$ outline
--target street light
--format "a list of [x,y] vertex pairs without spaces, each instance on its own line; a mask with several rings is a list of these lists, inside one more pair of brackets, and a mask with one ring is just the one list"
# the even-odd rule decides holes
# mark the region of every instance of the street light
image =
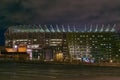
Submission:
[[116,58],[117,64],[118,62],[118,57],[119,55],[117,53]]

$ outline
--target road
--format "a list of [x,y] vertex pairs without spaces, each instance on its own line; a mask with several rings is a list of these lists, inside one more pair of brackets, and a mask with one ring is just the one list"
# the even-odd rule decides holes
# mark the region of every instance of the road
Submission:
[[120,80],[120,68],[118,67],[103,67],[87,66],[70,65],[54,65],[48,64],[50,65],[44,64],[38,64],[22,63],[0,63],[0,80]]

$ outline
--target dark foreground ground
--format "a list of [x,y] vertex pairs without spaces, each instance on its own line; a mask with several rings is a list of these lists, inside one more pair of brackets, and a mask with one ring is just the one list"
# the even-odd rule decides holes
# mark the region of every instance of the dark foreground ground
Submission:
[[45,64],[23,63],[0,63],[0,80],[120,80],[120,67],[101,67],[91,66],[75,65],[65,65]]

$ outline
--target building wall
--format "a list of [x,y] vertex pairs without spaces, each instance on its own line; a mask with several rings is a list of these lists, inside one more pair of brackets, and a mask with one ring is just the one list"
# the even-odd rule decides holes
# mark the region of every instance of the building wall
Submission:
[[[34,56],[32,57],[35,58],[45,60],[55,60],[56,58],[56,54],[60,52],[61,53],[63,53],[63,58],[64,60],[68,59],[72,61],[74,60],[78,60],[82,62],[110,62],[111,60],[115,62],[118,62],[120,57],[120,35],[119,33],[111,32],[16,32],[18,33],[14,32],[10,31],[12,32],[6,32],[5,35],[6,40],[5,42],[5,46],[8,47],[15,48],[16,44],[17,46],[17,47],[21,44],[26,44],[28,49],[31,49],[33,55],[36,54],[34,55],[38,55],[38,57]],[[37,54],[36,53],[34,50],[38,49]]]
[[[36,56],[35,50],[36,51],[35,49],[39,50],[37,55],[40,53],[42,53],[42,56],[39,56],[43,58],[40,58],[46,60],[51,60],[55,59],[55,57],[56,53],[60,52],[64,53],[64,54],[66,58],[68,53],[67,50],[68,52],[67,48],[68,50],[67,46],[65,33],[52,33],[48,32],[50,33],[45,32],[47,33],[43,33],[37,32],[39,33],[34,32],[30,33],[23,32],[21,33],[10,33],[5,35],[6,40],[5,43],[6,43],[5,45],[6,47],[15,48],[13,47],[18,46],[16,47],[18,50],[19,52],[19,45],[24,44],[26,45],[28,49],[32,49],[32,55],[34,55],[35,54]],[[37,58],[39,58],[35,56],[36,57],[32,56],[34,58],[32,59]]]
[[118,49],[119,45],[118,44],[120,40],[120,39],[114,39],[116,38],[118,34],[110,32],[103,32],[101,33],[67,33],[67,38],[69,50],[69,54],[71,55],[71,59],[74,60],[79,60],[84,62],[84,61],[86,62],[93,61],[93,60],[97,62],[108,62],[112,60],[116,61],[114,60],[116,59],[115,57],[116,55],[119,56],[119,52]]

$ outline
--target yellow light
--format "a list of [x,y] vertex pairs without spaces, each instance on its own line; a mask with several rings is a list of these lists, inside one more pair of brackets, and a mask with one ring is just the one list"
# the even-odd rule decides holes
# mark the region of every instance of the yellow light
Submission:
[[27,46],[24,44],[20,44],[18,48],[18,52],[27,52]]
[[59,61],[63,61],[63,53],[57,53],[56,56],[56,60]]
[[18,50],[18,52],[26,52],[27,50],[27,48],[25,47],[19,47]]
[[113,63],[113,60],[110,60],[110,63]]
[[12,48],[6,48],[6,51],[9,52],[15,52],[18,51]]

